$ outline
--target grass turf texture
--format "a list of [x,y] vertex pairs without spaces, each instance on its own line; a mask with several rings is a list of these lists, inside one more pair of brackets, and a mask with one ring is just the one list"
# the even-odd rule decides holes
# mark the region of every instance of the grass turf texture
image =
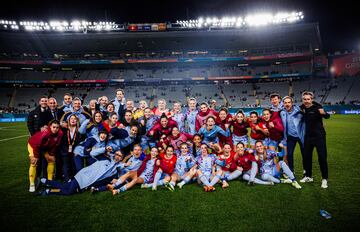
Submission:
[[[273,231],[336,231],[359,230],[360,204],[359,152],[360,148],[358,137],[360,122],[360,116],[351,116],[335,115],[326,121],[329,173],[329,188],[325,190],[320,188],[321,177],[316,152],[313,161],[314,183],[303,184],[303,189],[297,190],[286,183],[273,186],[257,186],[249,187],[243,181],[232,181],[229,188],[223,191],[218,184],[216,192],[206,194],[198,184],[185,185],[183,190],[177,190],[173,193],[162,187],[155,192],[137,187],[114,197],[108,191],[93,196],[88,192],[67,197],[57,196],[39,197],[28,193],[28,161],[26,145],[27,137],[0,142],[1,159],[0,164],[0,203],[1,217],[0,230],[5,231],[11,230],[42,231],[46,230],[69,231],[109,230],[128,231],[215,231],[223,230],[230,231],[258,231],[262,230]],[[20,136],[26,134],[26,123],[14,123],[12,124],[0,124],[0,140],[9,137]],[[296,175],[299,181],[301,170],[301,156],[297,147],[295,158]],[[321,217],[319,213],[319,209],[325,209],[333,216],[328,220]]]

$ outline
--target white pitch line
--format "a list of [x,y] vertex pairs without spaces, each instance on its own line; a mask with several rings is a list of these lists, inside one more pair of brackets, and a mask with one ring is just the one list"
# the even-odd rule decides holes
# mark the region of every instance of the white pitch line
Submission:
[[20,136],[13,137],[11,138],[1,139],[0,142],[11,140],[24,137],[28,136],[30,135],[22,135]]

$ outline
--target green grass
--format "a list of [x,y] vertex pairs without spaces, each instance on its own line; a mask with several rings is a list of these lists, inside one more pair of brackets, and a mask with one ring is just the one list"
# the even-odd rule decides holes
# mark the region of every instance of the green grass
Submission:
[[[34,196],[28,193],[28,161],[26,145],[27,141],[26,137],[1,142],[4,138],[25,135],[27,130],[25,123],[9,124],[0,124],[0,150],[1,157],[0,166],[0,203],[1,217],[0,230],[5,231],[37,231],[41,230],[74,231],[101,231],[105,230],[132,231],[257,231],[265,230],[278,231],[355,231],[360,229],[359,223],[360,213],[360,177],[358,176],[360,159],[359,154],[360,149],[359,136],[360,117],[337,115],[326,121],[329,171],[329,187],[326,191],[320,188],[321,177],[316,153],[314,157],[314,183],[303,185],[303,189],[299,191],[286,184],[274,186],[261,186],[247,187],[244,182],[236,181],[231,182],[229,188],[223,191],[219,186],[215,193],[206,193],[196,184],[186,185],[183,190],[177,190],[173,193],[161,187],[157,192],[136,188],[114,197],[108,192],[92,195],[88,192],[68,197],[57,196],[43,197]],[[297,173],[301,173],[301,158],[298,148],[295,155],[295,165]],[[319,215],[319,209],[324,209],[332,214],[332,219],[326,220]]]

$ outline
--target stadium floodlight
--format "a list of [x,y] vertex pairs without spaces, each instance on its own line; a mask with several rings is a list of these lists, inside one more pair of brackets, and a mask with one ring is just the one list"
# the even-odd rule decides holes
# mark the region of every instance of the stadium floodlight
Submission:
[[264,26],[269,24],[272,20],[272,15],[270,14],[259,14],[255,15],[250,15],[245,18],[245,22],[250,26]]
[[196,27],[200,28],[204,27],[213,28],[236,28],[244,26],[252,27],[265,26],[270,24],[274,24],[293,23],[302,20],[304,17],[303,12],[299,11],[299,12],[293,11],[295,12],[280,12],[275,14],[267,13],[262,13],[247,15],[245,18],[240,16],[236,17],[225,16],[220,19],[214,17],[212,18],[207,16],[205,20],[204,17],[197,18],[199,19],[197,20],[180,21],[178,20],[175,22],[184,28],[191,28]]

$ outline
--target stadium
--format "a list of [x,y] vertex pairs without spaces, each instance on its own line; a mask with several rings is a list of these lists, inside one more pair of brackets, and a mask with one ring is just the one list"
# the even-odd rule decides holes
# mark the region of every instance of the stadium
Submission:
[[[49,230],[99,231],[110,230],[133,231],[215,231],[225,229],[231,231],[256,231],[263,230],[276,231],[331,231],[359,229],[359,182],[356,174],[359,148],[357,140],[360,118],[360,53],[358,49],[330,53],[328,48],[324,48],[321,26],[317,21],[306,21],[306,12],[294,11],[235,15],[223,17],[210,15],[186,20],[128,22],[101,20],[24,20],[18,15],[19,20],[0,18],[0,143],[2,160],[0,166],[1,227],[3,231],[17,230],[36,231]],[[45,196],[45,190],[29,192],[29,175],[28,140],[34,136],[29,129],[29,119],[35,110],[41,106],[39,100],[45,96],[49,99],[56,98],[58,108],[63,105],[64,96],[68,95],[79,100],[83,108],[90,109],[92,101],[96,102],[96,110],[103,110],[109,121],[113,113],[107,110],[108,104],[102,105],[101,101],[104,95],[110,101],[117,97],[120,88],[127,101],[132,101],[134,107],[129,111],[133,118],[143,101],[155,112],[162,100],[166,101],[166,107],[172,109],[178,102],[183,110],[188,108],[189,99],[196,99],[199,109],[204,103],[217,112],[224,108],[235,118],[240,109],[248,118],[255,112],[261,116],[265,110],[272,107],[271,97],[275,94],[285,101],[287,95],[294,105],[302,106],[305,92],[310,92],[312,97],[331,119],[324,119],[327,149],[327,164],[329,171],[329,187],[323,188],[322,166],[317,147],[312,159],[313,179],[310,183],[300,183],[303,176],[302,150],[295,144],[293,173],[301,185],[301,191],[286,184],[271,186],[256,185],[249,187],[246,181],[232,180],[226,188],[217,183],[216,191],[207,194],[197,182],[187,184],[183,188],[170,191],[160,185],[155,192],[138,185],[114,196],[108,191],[94,193],[89,191],[91,186],[72,196]],[[54,178],[66,183],[63,172]],[[328,220],[321,213],[323,209],[332,215]],[[119,124],[127,124],[115,110],[119,118]],[[56,172],[60,171],[56,159]],[[109,136],[116,136],[110,129]],[[62,126],[63,113],[59,119]],[[125,183],[130,183],[130,178],[125,179]]]

